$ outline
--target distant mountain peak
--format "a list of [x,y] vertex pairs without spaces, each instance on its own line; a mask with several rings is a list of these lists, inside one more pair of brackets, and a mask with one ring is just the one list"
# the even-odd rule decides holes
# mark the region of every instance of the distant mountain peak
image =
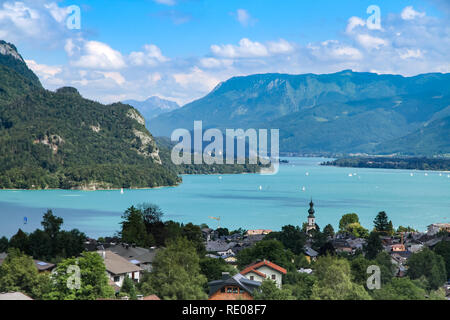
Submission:
[[33,71],[29,69],[26,63],[22,57],[19,53],[16,47],[12,44],[2,40],[0,40],[0,65],[2,65],[13,70],[30,81],[37,86],[42,87],[41,83],[40,83],[39,79]]
[[26,63],[18,52],[16,47],[13,44],[5,42],[6,41],[0,40],[0,54],[3,55],[7,55],[11,56],[17,60],[22,61],[20,62]]

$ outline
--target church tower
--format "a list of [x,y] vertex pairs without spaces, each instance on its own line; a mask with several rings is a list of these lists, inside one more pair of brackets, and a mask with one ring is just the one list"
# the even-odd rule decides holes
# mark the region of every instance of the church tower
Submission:
[[307,234],[310,230],[315,230],[316,228],[315,216],[314,215],[315,211],[313,207],[314,207],[314,203],[313,202],[311,198],[310,207],[308,211],[309,215],[308,216],[308,223],[306,229]]

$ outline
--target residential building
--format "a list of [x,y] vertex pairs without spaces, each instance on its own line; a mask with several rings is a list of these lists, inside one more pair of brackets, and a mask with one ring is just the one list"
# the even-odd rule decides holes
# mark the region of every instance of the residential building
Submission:
[[126,259],[108,250],[109,251],[97,251],[103,257],[106,269],[109,279],[113,282],[116,287],[121,287],[125,278],[128,277],[136,282],[139,282],[141,274],[143,270],[142,268],[130,262]]
[[251,280],[261,282],[266,279],[270,279],[274,281],[279,288],[281,288],[282,282],[282,276],[286,274],[287,270],[267,260],[263,260],[250,265],[243,269],[240,273],[248,279]]
[[261,282],[249,280],[241,274],[239,273],[232,277],[230,275],[227,271],[222,274],[222,279],[209,282],[208,284],[209,288],[209,300],[253,300],[253,296],[254,290],[260,288]]
[[434,235],[441,231],[446,231],[450,233],[450,223],[436,223],[428,226],[427,235],[433,236]]
[[317,258],[319,254],[319,253],[310,247],[306,246],[305,245],[304,250],[305,256],[308,262],[311,263],[311,261],[315,261]]
[[257,229],[255,230],[248,230],[245,235],[247,236],[262,235],[266,235],[272,232],[272,230],[266,229]]
[[117,244],[119,245],[109,246],[108,250],[124,258],[135,265],[141,267],[143,270],[151,272],[152,270],[152,266],[154,259],[156,255],[157,249],[148,249],[126,244]]
[[[36,267],[39,272],[50,272],[54,269],[56,265],[51,263],[38,260],[33,260]],[[0,266],[2,265],[7,256],[7,253],[0,253]]]

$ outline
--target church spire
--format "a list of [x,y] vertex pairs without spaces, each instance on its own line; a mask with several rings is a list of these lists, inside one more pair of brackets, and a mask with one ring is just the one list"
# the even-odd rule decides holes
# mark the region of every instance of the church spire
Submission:
[[310,217],[314,217],[315,210],[314,209],[314,204],[312,200],[312,197],[310,202],[309,206],[310,204],[310,209],[308,210],[309,216]]

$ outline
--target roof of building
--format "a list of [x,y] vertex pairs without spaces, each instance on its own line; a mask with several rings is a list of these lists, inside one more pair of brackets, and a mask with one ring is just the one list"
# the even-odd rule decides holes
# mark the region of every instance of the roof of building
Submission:
[[256,270],[263,266],[266,266],[281,273],[286,274],[287,272],[287,270],[269,261],[265,260],[262,261],[258,262],[257,262],[248,266],[241,271],[240,273],[243,275],[244,275],[250,272],[254,272],[258,274]]
[[305,245],[304,250],[305,250],[305,254],[311,257],[317,257],[319,255],[317,251],[316,251],[310,247],[306,247]]
[[[38,260],[33,260],[36,267],[40,272],[45,271],[52,270],[55,266],[55,264],[50,263]],[[2,265],[7,256],[7,253],[0,253],[0,266]]]
[[130,262],[124,258],[108,250],[109,251],[99,251],[98,253],[103,256],[104,252],[104,261],[106,269],[109,272],[116,275],[132,272],[142,271],[143,269]]
[[20,292],[9,292],[5,293],[0,293],[0,300],[33,300],[32,298]]
[[134,264],[148,263],[152,263],[156,255],[157,249],[149,249],[138,247],[133,246],[125,244],[120,244],[109,247],[108,250],[126,259]]
[[156,295],[151,295],[147,296],[143,297],[142,301],[143,300],[162,300]]
[[228,274],[223,274],[223,279],[219,280],[212,281],[208,283],[209,289],[210,287],[209,294],[210,296],[225,286],[237,286],[244,290],[250,294],[257,288],[261,285],[261,282],[250,280],[244,277],[242,274],[238,273],[232,277]]
[[246,233],[247,237],[249,235],[266,235],[272,232],[272,230],[268,229],[256,229],[254,230],[248,230]]
[[210,241],[206,242],[206,251],[209,252],[220,252],[227,251],[237,245],[235,244],[237,243],[233,242],[228,243],[224,241],[219,240],[217,241]]

